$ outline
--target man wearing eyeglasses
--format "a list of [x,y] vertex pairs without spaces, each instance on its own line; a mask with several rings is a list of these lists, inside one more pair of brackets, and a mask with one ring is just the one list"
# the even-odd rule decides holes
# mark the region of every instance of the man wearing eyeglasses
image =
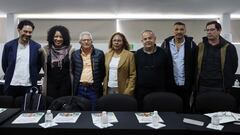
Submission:
[[92,35],[91,33],[86,31],[81,33],[79,38],[80,38],[79,42],[81,46],[80,49],[76,50],[72,55],[72,71],[74,79],[73,80],[73,89],[74,95],[84,97],[90,100],[92,104],[92,110],[94,111],[96,107],[96,100],[103,95],[103,92],[102,83],[105,76],[105,71],[104,60],[105,60],[103,51],[96,48],[94,48]]
[[205,31],[207,32],[207,36],[203,37],[203,41],[198,45],[197,54],[198,52],[197,59],[197,67],[196,86],[197,94],[198,94],[211,91],[217,91],[228,92],[228,91],[232,86],[234,82],[234,76],[238,66],[238,59],[237,52],[235,46],[221,36],[220,35],[222,29],[220,24],[216,21],[211,21],[206,24],[206,28]]

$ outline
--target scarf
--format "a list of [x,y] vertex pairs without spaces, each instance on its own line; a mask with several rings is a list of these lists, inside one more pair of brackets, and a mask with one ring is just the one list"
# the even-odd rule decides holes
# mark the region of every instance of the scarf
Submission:
[[51,55],[51,65],[52,69],[54,67],[59,67],[61,70],[63,65],[62,62],[62,61],[67,54],[69,49],[69,46],[63,46],[59,48],[57,48],[54,46],[53,45],[50,51]]

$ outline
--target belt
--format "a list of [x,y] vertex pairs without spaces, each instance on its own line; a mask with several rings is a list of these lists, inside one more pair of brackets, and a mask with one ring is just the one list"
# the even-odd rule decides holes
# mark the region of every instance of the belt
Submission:
[[93,85],[93,83],[85,82],[80,82],[80,85],[85,87],[89,87]]

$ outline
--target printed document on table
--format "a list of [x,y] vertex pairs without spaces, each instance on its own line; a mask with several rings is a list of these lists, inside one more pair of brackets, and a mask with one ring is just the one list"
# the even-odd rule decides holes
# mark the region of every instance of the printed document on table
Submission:
[[72,112],[70,113],[66,112],[68,113],[64,112],[60,112],[62,113],[58,113],[53,120],[53,122],[60,123],[75,123],[81,114],[80,112]]
[[0,113],[1,113],[7,110],[6,108],[0,108]]
[[[93,123],[101,123],[101,115],[103,114],[99,113],[93,113],[91,114]],[[108,123],[114,123],[118,122],[118,121],[114,113],[112,112],[107,112],[108,119]]]
[[209,113],[203,114],[211,118],[215,115],[217,115],[219,118],[219,123],[222,124],[232,122],[237,121],[235,117],[233,116],[232,112],[226,111],[228,112],[219,112]]
[[35,113],[23,113],[16,118],[12,123],[13,124],[19,124],[34,123],[38,123],[38,122],[42,117],[44,114],[44,112],[39,112]]
[[240,121],[240,113],[234,113],[232,112],[233,117],[237,120],[235,121]]
[[[153,112],[145,112],[141,113],[135,113],[135,114],[137,118],[139,123],[151,123],[152,121]],[[162,118],[158,115],[158,122],[164,123],[162,122],[164,122]]]

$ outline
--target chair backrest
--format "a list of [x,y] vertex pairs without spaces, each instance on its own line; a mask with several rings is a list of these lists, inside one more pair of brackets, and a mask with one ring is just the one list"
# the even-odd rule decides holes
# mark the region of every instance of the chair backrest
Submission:
[[13,101],[14,101],[12,96],[0,96],[0,107],[3,108],[12,108],[13,106]]
[[109,95],[103,96],[97,100],[97,105],[96,107],[98,111],[137,111],[137,102],[135,98],[131,96],[122,94],[111,94]]
[[181,98],[177,95],[173,93],[165,92],[154,92],[145,96],[143,102],[143,111],[153,111],[155,110],[161,112],[182,112],[183,110],[183,102]]
[[[53,98],[49,96],[47,96],[41,95],[41,100],[39,105],[38,110],[45,110],[49,107],[53,100]],[[25,96],[18,96],[20,97],[16,97],[14,100],[14,107],[23,109],[24,111]]]
[[223,92],[204,92],[206,93],[202,93],[198,95],[197,95],[195,103],[195,111],[198,113],[207,113],[221,111],[235,111],[237,110],[237,106],[236,99],[231,95],[227,93]]
[[75,96],[62,96],[64,97],[60,97],[54,100],[48,109],[52,110],[61,111],[90,111],[91,109],[91,104],[90,100],[87,99],[83,97]]

